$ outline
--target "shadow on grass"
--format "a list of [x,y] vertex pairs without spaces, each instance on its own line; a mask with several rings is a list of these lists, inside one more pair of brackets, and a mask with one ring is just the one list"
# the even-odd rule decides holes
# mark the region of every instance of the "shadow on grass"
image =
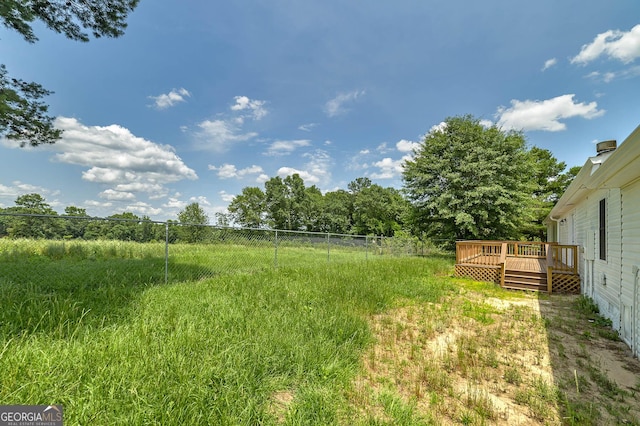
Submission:
[[640,425],[640,402],[637,397],[640,390],[640,362],[632,357],[630,349],[620,340],[617,332],[611,328],[611,321],[600,316],[596,305],[589,299],[583,296],[571,295],[553,295],[539,294],[538,299],[539,309],[545,325],[551,367],[555,385],[557,389],[556,398],[564,424],[574,425],[627,424]]
[[[0,260],[0,336],[9,338],[43,332],[53,338],[67,338],[76,334],[84,327],[108,327],[126,318],[136,300],[148,287],[165,284],[165,259],[159,257],[96,259],[76,259],[72,258],[54,259],[44,256],[32,256]],[[171,282],[191,281],[218,274],[211,268],[182,262],[178,265],[170,265]]]

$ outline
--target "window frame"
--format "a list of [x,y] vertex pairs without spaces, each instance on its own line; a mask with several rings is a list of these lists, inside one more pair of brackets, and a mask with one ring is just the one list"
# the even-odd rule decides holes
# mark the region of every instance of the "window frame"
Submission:
[[603,261],[607,261],[607,205],[606,198],[604,198],[599,201],[599,259]]

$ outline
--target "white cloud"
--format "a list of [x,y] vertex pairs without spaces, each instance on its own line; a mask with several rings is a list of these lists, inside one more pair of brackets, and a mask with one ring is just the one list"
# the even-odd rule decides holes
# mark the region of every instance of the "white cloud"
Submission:
[[401,152],[412,153],[420,146],[420,143],[406,140],[403,139],[396,143],[396,146],[397,150]]
[[391,149],[389,149],[386,142],[382,142],[376,149],[376,151],[383,154],[391,151]]
[[557,60],[556,58],[552,58],[545,61],[542,71],[544,71],[552,67],[557,64]]
[[610,57],[608,58],[616,59],[626,64],[633,61],[640,56],[640,23],[627,32],[616,30],[611,30],[598,34],[590,44],[583,45],[579,54],[571,59],[571,63],[586,64],[594,60],[603,55]]
[[310,140],[279,140],[272,143],[267,150],[265,154],[270,156],[283,155],[287,155],[293,152],[298,148],[308,146],[310,145]]
[[177,198],[181,195],[176,193],[174,197],[169,197],[167,202],[163,204],[163,208],[164,207],[171,209],[180,209],[180,210],[185,208],[187,204],[186,202],[179,199]]
[[208,166],[209,170],[217,171],[219,173],[216,175],[222,179],[226,179],[236,177],[237,175],[237,169],[234,165],[228,164],[223,164],[222,166],[218,167],[211,165]]
[[241,177],[252,174],[259,174],[263,172],[263,170],[261,166],[253,165],[252,166],[242,169],[238,171],[238,175]]
[[195,197],[191,197],[189,200],[190,203],[197,203],[201,206],[209,206],[211,205],[207,198],[204,196],[199,196]]
[[447,127],[447,123],[445,122],[440,122],[439,124],[433,125],[430,129],[428,133],[443,132],[445,131]]
[[136,213],[140,215],[145,215],[149,216],[158,215],[162,213],[162,209],[154,207],[147,203],[143,202],[137,202],[130,204],[125,207],[125,211]]
[[111,201],[124,201],[135,200],[135,195],[130,192],[126,192],[118,191],[111,189],[107,189],[99,194],[100,197]]
[[145,192],[152,196],[166,194],[166,184],[186,179],[195,180],[197,176],[194,170],[190,169],[176,154],[172,146],[160,145],[134,135],[127,129],[117,125],[102,126],[85,126],[74,118],[58,117],[55,122],[56,127],[64,130],[62,137],[56,144],[50,145],[46,149],[56,152],[53,159],[60,162],[88,167],[81,175],[84,180],[111,186],[113,191],[128,192]]
[[[25,183],[17,180],[12,182],[10,186],[0,184],[0,197],[5,198],[12,198],[11,202],[15,200],[18,196],[24,195],[30,193],[37,193],[44,196],[49,195],[55,196],[60,194],[60,190],[51,190],[43,187]],[[47,203],[51,204],[48,199]]]
[[366,149],[359,151],[359,154],[362,155],[366,155],[370,153],[370,150],[369,149]]
[[262,184],[269,180],[269,176],[265,174],[261,174],[256,178],[256,182]]
[[153,106],[157,109],[162,110],[176,105],[177,103],[184,102],[186,97],[190,97],[192,95],[186,89],[182,88],[178,89],[174,89],[167,94],[162,94],[158,96],[149,96],[149,98],[154,100]]
[[405,161],[406,157],[398,160],[394,160],[388,157],[372,164],[376,167],[381,171],[371,175],[371,178],[378,179],[391,179],[397,177],[401,175],[403,170],[403,165]]
[[593,71],[586,75],[586,77],[595,80],[600,80],[605,83],[609,83],[615,79],[625,79],[632,78],[640,76],[640,66],[631,66],[626,69],[615,72],[605,72]]
[[88,207],[103,208],[107,208],[112,206],[114,204],[110,202],[103,202],[92,200],[84,200],[84,205]]
[[325,105],[324,110],[328,117],[332,117],[340,115],[347,113],[349,109],[345,107],[345,105],[353,102],[360,97],[365,95],[365,91],[360,91],[356,90],[348,93],[343,93],[339,94],[334,98],[328,101]]
[[294,168],[290,167],[282,167],[277,171],[277,175],[284,178],[284,177],[289,176],[294,174],[298,174],[304,181],[305,185],[312,184],[318,184],[321,180],[316,176],[307,171]]
[[491,128],[494,124],[491,120],[483,119],[482,118],[479,122],[479,124],[485,128]]
[[602,116],[606,112],[603,110],[598,110],[596,102],[584,103],[576,103],[574,100],[574,94],[567,94],[550,99],[541,101],[537,100],[529,100],[521,101],[512,99],[510,108],[499,107],[496,116],[498,119],[498,126],[507,129],[513,129],[527,131],[535,130],[554,131],[561,131],[566,129],[566,124],[559,120],[575,117],[581,117],[586,119],[590,119]]
[[253,132],[242,133],[240,128],[230,120],[218,120],[206,120],[198,124],[200,130],[196,134],[199,141],[200,148],[211,149],[217,152],[223,152],[229,149],[230,144],[247,141],[256,137],[259,133]]
[[220,196],[223,201],[228,203],[232,202],[235,197],[235,195],[227,193],[226,191],[222,190],[218,192]]
[[213,171],[217,171],[218,175],[221,179],[238,178],[242,178],[248,175],[255,174],[259,174],[263,172],[262,167],[255,165],[242,169],[238,170],[235,165],[227,164],[226,163],[219,167],[208,165],[208,169]]
[[0,184],[0,197],[17,197],[20,193],[15,187],[11,187]]
[[329,154],[325,151],[319,149],[313,152],[304,154],[303,157],[309,160],[305,165],[305,168],[318,179],[320,183],[327,183],[330,179],[330,170],[333,163],[333,160]]
[[0,182],[0,206],[3,207],[13,206],[16,199],[20,196],[31,193],[36,193],[41,195],[46,199],[46,203],[50,205],[54,209],[63,205],[56,199],[50,199],[61,194],[61,190],[53,190],[39,186],[26,183],[16,180],[7,185],[1,184]]
[[[248,141],[257,137],[259,133],[252,131],[244,131],[243,128],[247,118],[254,120],[261,120],[268,112],[264,106],[267,102],[259,100],[253,100],[245,96],[235,96],[235,102],[229,109],[235,113],[222,113],[217,115],[217,118],[203,121],[197,124],[198,129],[193,132],[196,142],[196,149],[208,149],[217,152],[225,152],[235,144]],[[188,131],[186,127],[183,131]]]
[[284,177],[298,173],[304,181],[306,185],[311,184],[319,184],[328,183],[331,175],[330,170],[332,163],[332,159],[326,151],[320,150],[314,151],[316,152],[304,154],[304,157],[308,159],[308,163],[304,164],[304,169],[302,169],[291,167],[282,167],[277,171],[277,175],[283,177]]
[[315,123],[306,123],[308,124],[303,124],[298,127],[298,129],[306,132],[310,132],[310,131],[319,124]]
[[235,104],[231,106],[231,110],[236,111],[249,111],[252,118],[259,120],[266,116],[268,112],[264,106],[266,102],[261,100],[253,100],[245,96],[237,96],[233,99],[235,100]]

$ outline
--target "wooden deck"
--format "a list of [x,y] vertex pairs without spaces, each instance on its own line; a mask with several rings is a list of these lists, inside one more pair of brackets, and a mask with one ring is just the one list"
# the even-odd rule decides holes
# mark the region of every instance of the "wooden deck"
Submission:
[[494,282],[506,288],[537,291],[553,292],[580,293],[580,277],[577,270],[577,246],[558,245],[554,243],[527,242],[483,241],[464,241],[456,243],[456,276],[468,276],[477,280]]
[[505,269],[511,271],[535,272],[540,273],[546,273],[548,264],[546,259],[540,258],[516,257],[506,257],[505,262]]

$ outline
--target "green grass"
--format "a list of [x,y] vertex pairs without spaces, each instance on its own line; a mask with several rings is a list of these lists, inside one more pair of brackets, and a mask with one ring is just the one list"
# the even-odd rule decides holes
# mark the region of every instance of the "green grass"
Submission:
[[[531,421],[573,424],[599,424],[609,420],[637,424],[634,392],[620,388],[590,356],[589,347],[602,338],[617,339],[590,299],[508,292],[492,284],[451,278],[453,257],[433,254],[424,258],[390,258],[350,248],[324,247],[280,245],[276,257],[269,241],[249,247],[236,244],[170,245],[169,284],[165,284],[163,243],[14,241],[0,240],[0,404],[63,404],[66,424],[139,424],[304,425],[311,424],[404,425],[438,424],[442,419],[461,424],[488,424],[506,419],[509,413],[492,398],[510,398]],[[537,374],[551,356],[552,377]],[[539,298],[541,313],[520,302]]]
[[[454,287],[444,278],[437,277],[450,269],[450,257],[383,259],[365,262],[350,251],[327,262],[326,251],[283,247],[278,270],[269,265],[232,271],[234,265],[253,259],[263,260],[271,249],[231,247],[212,251],[211,247],[177,246],[172,260],[173,284],[164,285],[164,248],[157,244],[96,242],[79,244],[42,242],[10,248],[3,242],[0,246],[0,400],[4,404],[63,404],[66,424],[77,424],[331,424],[354,415],[347,408],[347,392],[360,367],[360,358],[372,341],[367,318],[407,299],[435,302]],[[390,400],[386,403],[391,417],[416,420],[409,409]],[[207,279],[201,279],[204,271],[221,271]],[[278,395],[291,396],[280,401]]]

